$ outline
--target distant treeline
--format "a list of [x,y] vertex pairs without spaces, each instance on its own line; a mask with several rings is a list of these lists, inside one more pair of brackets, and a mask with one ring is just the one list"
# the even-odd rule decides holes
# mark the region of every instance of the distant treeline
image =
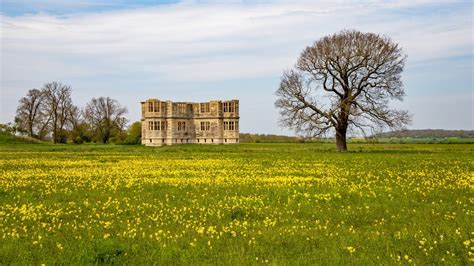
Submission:
[[240,143],[291,143],[304,142],[308,141],[305,138],[292,136],[277,135],[269,134],[258,134],[244,133],[240,133]]
[[453,130],[431,129],[424,129],[420,130],[405,130],[380,133],[371,137],[376,138],[448,138],[452,137],[461,138],[474,138],[474,130]]
[[45,84],[39,89],[30,89],[24,97],[20,98],[14,121],[6,124],[0,124],[0,130],[2,139],[11,143],[49,142],[58,143],[73,143],[80,144],[90,142],[96,143],[141,144],[141,125],[139,121],[129,125],[125,115],[128,110],[116,100],[106,97],[93,98],[83,107],[76,106],[72,100],[72,87],[58,82],[54,81]]
[[[366,138],[360,137],[348,137],[348,143],[362,143],[366,142],[373,143],[474,143],[474,130],[450,130],[428,129],[424,130],[410,130],[396,131],[377,134]],[[317,143],[330,143],[335,142],[335,138],[327,137],[316,138],[311,138],[295,136],[291,136],[267,134],[262,134],[240,133],[240,143],[304,143],[308,142]]]

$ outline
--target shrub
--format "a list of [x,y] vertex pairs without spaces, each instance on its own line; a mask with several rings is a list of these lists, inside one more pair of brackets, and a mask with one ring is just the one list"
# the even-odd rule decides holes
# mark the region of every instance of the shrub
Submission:
[[83,144],[84,141],[83,141],[82,137],[78,136],[72,141],[76,144]]

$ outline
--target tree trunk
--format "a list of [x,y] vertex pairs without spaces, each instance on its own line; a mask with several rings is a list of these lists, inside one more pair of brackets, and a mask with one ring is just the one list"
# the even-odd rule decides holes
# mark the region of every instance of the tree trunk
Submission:
[[336,139],[337,151],[342,152],[346,152],[347,150],[346,135],[347,127],[343,127],[345,128],[336,128]]
[[108,130],[106,128],[106,132],[104,132],[104,134],[102,136],[102,143],[105,144],[107,143],[110,137],[110,134]]
[[53,129],[53,143],[56,144],[58,143],[57,138],[57,134],[58,136],[57,132],[57,128],[56,124],[54,124]]

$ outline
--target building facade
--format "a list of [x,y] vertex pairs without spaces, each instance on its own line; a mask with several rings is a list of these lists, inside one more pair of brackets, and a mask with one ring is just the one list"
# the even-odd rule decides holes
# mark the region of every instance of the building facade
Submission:
[[213,101],[201,103],[161,101],[157,99],[149,99],[141,103],[142,145],[151,146],[171,145],[191,143],[200,144],[235,144],[239,143],[239,100],[221,101]]

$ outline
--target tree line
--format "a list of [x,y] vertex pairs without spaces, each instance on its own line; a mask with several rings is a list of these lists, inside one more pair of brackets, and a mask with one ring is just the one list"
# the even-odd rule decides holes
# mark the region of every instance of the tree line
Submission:
[[432,129],[421,129],[417,130],[403,130],[387,132],[377,134],[371,137],[376,138],[408,138],[406,137],[415,138],[448,138],[452,137],[463,138],[474,138],[474,130],[454,130]]
[[298,136],[287,136],[283,135],[267,134],[260,134],[244,133],[240,133],[239,135],[239,139],[240,143],[303,143],[309,140],[309,139],[304,137]]
[[127,120],[124,116],[127,112],[127,108],[121,105],[117,100],[107,97],[92,98],[83,109],[74,105],[71,97],[72,91],[71,86],[63,84],[60,82],[53,81],[44,85],[41,89],[32,89],[28,91],[26,95],[20,99],[16,112],[15,123],[11,126],[13,133],[22,134],[40,140],[50,140],[54,143],[64,143],[68,142],[81,143],[86,142],[140,144],[141,134],[141,122],[136,122],[127,128]]

